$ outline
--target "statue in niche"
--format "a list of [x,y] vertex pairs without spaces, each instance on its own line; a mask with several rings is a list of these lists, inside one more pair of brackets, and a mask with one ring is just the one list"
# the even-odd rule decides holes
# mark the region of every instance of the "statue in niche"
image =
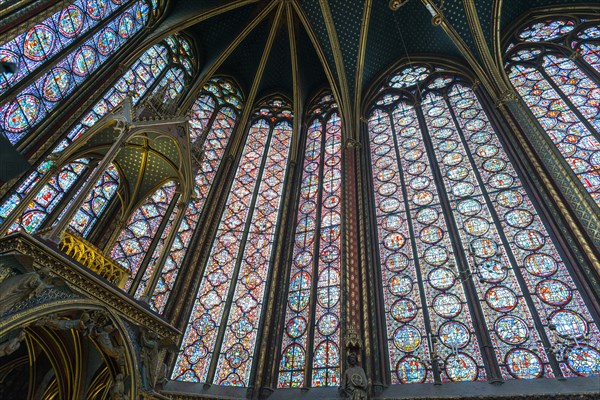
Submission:
[[141,363],[141,369],[142,385],[147,388],[155,389],[157,375],[156,373],[158,361],[158,354],[159,340],[157,335],[151,331],[143,329],[141,333],[140,339],[141,351],[140,349]]
[[364,370],[358,363],[358,358],[356,349],[349,349],[347,358],[348,366],[344,374],[342,385],[343,394],[351,400],[366,400],[368,397],[368,381]]
[[362,346],[362,342],[357,329],[352,325],[350,325],[346,333],[346,341],[347,367],[344,373],[340,390],[341,395],[352,400],[364,400],[368,399],[368,381],[364,369],[358,364],[358,355]]
[[10,309],[19,302],[31,299],[39,295],[43,290],[53,286],[46,282],[46,276],[48,275],[41,271],[39,272],[34,271],[11,276],[3,280],[0,284],[0,293],[3,293],[0,297],[0,314],[4,313]]
[[19,349],[21,343],[25,338],[26,334],[25,331],[20,331],[16,336],[0,344],[0,357],[7,356],[13,353]]

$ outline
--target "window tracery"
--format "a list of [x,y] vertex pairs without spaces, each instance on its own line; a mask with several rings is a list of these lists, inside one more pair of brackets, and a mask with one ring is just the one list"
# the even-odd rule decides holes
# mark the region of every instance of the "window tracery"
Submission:
[[558,18],[535,21],[522,28],[512,38],[507,50],[505,68],[513,85],[569,166],[596,204],[600,205],[600,44],[600,28],[597,23],[569,18],[557,17]]
[[[321,97],[310,115],[300,191],[300,197],[296,221],[289,287],[279,369],[278,387],[327,386],[336,386],[340,384],[340,330],[341,234],[341,119],[332,95],[328,94]],[[306,378],[307,365],[312,373]]]
[[[565,264],[558,248],[531,200],[472,88],[457,76],[426,65],[412,65],[390,76],[370,111],[368,125],[379,256],[386,320],[389,362],[393,383],[430,382],[439,376],[442,381],[517,379],[595,374],[600,373],[599,331]],[[584,352],[585,356],[575,361],[576,355]],[[493,353],[486,353],[486,346],[491,346]]]
[[[212,381],[216,384],[228,386],[247,386],[253,362],[268,277],[271,267],[275,234],[277,230],[292,133],[292,113],[288,104],[282,100],[274,99],[262,105],[254,115],[246,137],[240,160],[215,238],[211,246],[208,259],[173,374],[172,379],[196,382]],[[208,375],[212,365],[214,377]]]

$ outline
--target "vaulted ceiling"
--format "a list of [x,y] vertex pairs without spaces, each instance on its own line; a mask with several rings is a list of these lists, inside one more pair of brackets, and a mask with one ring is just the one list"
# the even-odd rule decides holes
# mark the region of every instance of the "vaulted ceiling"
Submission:
[[[196,87],[214,73],[226,74],[236,78],[247,97],[255,83],[255,100],[276,90],[293,99],[295,94],[303,104],[321,87],[331,86],[343,108],[356,113],[361,96],[380,74],[400,59],[427,55],[464,62],[465,53],[469,53],[473,60],[482,61],[472,26],[478,22],[491,55],[500,50],[497,44],[501,33],[530,10],[557,5],[568,6],[581,0],[408,0],[396,11],[391,11],[387,0],[244,0],[232,1],[210,0],[173,0],[166,11],[166,15],[152,39],[166,36],[177,31],[183,31],[195,39],[201,65]],[[452,39],[443,28],[432,23],[432,14],[427,8],[435,10],[443,16],[457,36]],[[260,65],[263,57],[267,63]]]

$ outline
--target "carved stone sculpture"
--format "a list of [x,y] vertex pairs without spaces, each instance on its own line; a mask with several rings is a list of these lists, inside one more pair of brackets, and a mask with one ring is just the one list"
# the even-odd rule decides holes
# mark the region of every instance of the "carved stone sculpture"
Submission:
[[350,350],[348,356],[348,367],[344,374],[342,385],[343,394],[351,400],[366,400],[368,397],[368,381],[364,369],[358,365],[358,358],[356,353],[354,350]]
[[50,285],[44,282],[41,275],[37,272],[29,272],[27,273],[11,276],[0,283],[0,293],[3,293],[0,297],[0,314],[3,314],[19,302],[33,298],[39,295],[45,288],[50,287]]
[[11,354],[20,348],[20,343],[25,339],[26,333],[22,330],[17,336],[2,343],[0,343],[0,357],[7,356]]
[[124,375],[120,372],[115,378],[114,382],[110,389],[110,400],[120,400],[125,399],[125,388],[123,380],[124,380]]
[[158,361],[158,353],[159,339],[155,333],[147,330],[142,330],[140,340],[141,348],[140,352],[142,364],[141,369],[142,383],[144,387],[155,389],[156,379],[157,375],[156,373]]
[[45,317],[34,323],[35,326],[43,326],[58,330],[65,330],[76,329],[85,336],[91,335],[94,324],[89,314],[87,312],[83,312],[79,319],[61,319],[57,316],[53,315]]
[[124,363],[123,354],[124,350],[122,346],[115,346],[112,341],[111,336],[115,329],[113,325],[110,323],[98,329],[95,329],[95,332],[93,336],[101,350],[107,355],[116,360],[120,366]]

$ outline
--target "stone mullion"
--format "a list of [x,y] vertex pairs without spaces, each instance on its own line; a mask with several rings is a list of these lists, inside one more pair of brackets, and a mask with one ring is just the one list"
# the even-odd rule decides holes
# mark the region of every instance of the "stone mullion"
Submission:
[[[22,90],[34,82],[54,67],[61,60],[67,55],[83,44],[94,35],[102,30],[117,17],[123,13],[123,11],[135,3],[135,0],[130,0],[127,4],[123,4],[114,10],[112,14],[87,31],[82,36],[78,37],[64,48],[53,55],[46,60],[43,65],[36,69],[18,82],[18,83],[7,90],[2,95],[0,106],[11,101],[20,94]],[[88,72],[88,80],[93,75],[97,75],[98,69],[92,72]],[[62,101],[68,100],[73,93],[66,96]],[[88,68],[86,64],[86,69]]]

